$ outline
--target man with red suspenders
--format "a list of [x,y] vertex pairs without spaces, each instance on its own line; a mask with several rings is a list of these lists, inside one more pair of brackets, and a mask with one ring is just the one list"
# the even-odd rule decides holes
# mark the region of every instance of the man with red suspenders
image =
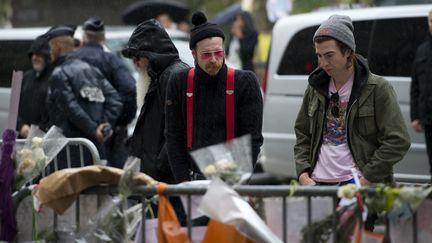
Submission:
[[169,80],[165,107],[166,111],[166,134],[169,162],[177,182],[203,178],[199,170],[190,157],[189,151],[223,142],[247,134],[252,134],[252,163],[255,165],[263,140],[262,133],[262,122],[263,102],[258,80],[254,72],[237,70],[227,67],[225,63],[224,42],[224,35],[222,31],[217,25],[208,22],[203,12],[196,12],[192,17],[193,28],[190,35],[190,48],[195,61],[195,68],[189,69],[179,72],[176,76]]

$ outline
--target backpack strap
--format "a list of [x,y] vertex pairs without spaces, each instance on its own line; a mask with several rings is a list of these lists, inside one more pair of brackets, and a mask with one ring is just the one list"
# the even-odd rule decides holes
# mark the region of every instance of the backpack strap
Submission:
[[[228,142],[234,138],[234,80],[234,76],[235,70],[232,68],[228,68],[227,72],[226,87],[226,137]],[[193,92],[194,82],[193,80],[195,72],[194,73],[194,68],[191,68],[188,73],[187,83],[186,100],[186,111],[187,115],[186,119],[187,139],[187,146],[188,150],[192,150],[193,134]]]

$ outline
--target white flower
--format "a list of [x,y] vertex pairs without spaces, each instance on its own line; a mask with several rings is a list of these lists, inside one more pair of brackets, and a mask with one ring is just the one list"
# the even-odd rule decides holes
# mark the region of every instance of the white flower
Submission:
[[238,167],[233,161],[229,161],[225,159],[224,159],[216,162],[216,169],[220,172],[234,172],[236,171]]
[[352,184],[349,184],[339,187],[337,194],[337,195],[339,198],[343,198],[352,199],[357,191],[357,189],[356,185]]
[[38,147],[34,149],[33,152],[34,159],[37,161],[41,161],[46,162],[44,161],[48,158],[47,157],[45,154],[43,149],[39,147]]
[[421,190],[417,189],[419,188],[411,187],[402,187],[400,190],[399,195],[398,195],[401,200],[405,202],[408,202],[414,199]]
[[208,165],[204,170],[204,174],[207,176],[211,177],[216,175],[217,174],[217,170],[215,166],[213,165]]
[[24,148],[22,149],[17,152],[17,156],[20,158],[27,158],[31,157],[32,153],[32,150],[27,148]]
[[25,174],[29,173],[34,169],[35,165],[35,161],[29,158],[22,160],[18,167],[18,174]]
[[31,140],[32,146],[38,147],[42,147],[43,141],[43,139],[39,137],[35,136],[37,137],[33,137]]

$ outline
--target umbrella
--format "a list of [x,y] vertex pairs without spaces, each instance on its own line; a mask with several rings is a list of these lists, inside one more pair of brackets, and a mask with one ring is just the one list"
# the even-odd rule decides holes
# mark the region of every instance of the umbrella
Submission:
[[241,5],[240,3],[236,3],[225,9],[219,12],[214,18],[211,22],[212,22],[219,25],[223,25],[230,24],[234,19],[236,15],[242,11]]
[[130,5],[126,8],[122,14],[122,19],[125,24],[136,25],[140,24],[141,22],[149,19],[154,18],[161,14],[168,14],[172,18],[174,22],[178,22],[182,20],[186,19],[189,12],[189,7],[184,3],[176,1],[170,0],[164,0],[166,1],[158,0],[141,0],[143,1],[136,2]]

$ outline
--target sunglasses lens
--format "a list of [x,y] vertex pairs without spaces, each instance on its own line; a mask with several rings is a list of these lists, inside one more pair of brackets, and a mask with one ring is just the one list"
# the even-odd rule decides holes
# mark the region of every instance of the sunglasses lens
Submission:
[[202,53],[202,58],[205,59],[210,59],[212,57],[212,53]]
[[222,49],[221,51],[209,52],[207,52],[201,53],[201,58],[207,60],[212,58],[213,56],[213,54],[216,59],[219,59],[224,57],[224,52]]
[[224,57],[224,51],[216,51],[218,52],[214,52],[214,54],[216,58],[220,58]]

